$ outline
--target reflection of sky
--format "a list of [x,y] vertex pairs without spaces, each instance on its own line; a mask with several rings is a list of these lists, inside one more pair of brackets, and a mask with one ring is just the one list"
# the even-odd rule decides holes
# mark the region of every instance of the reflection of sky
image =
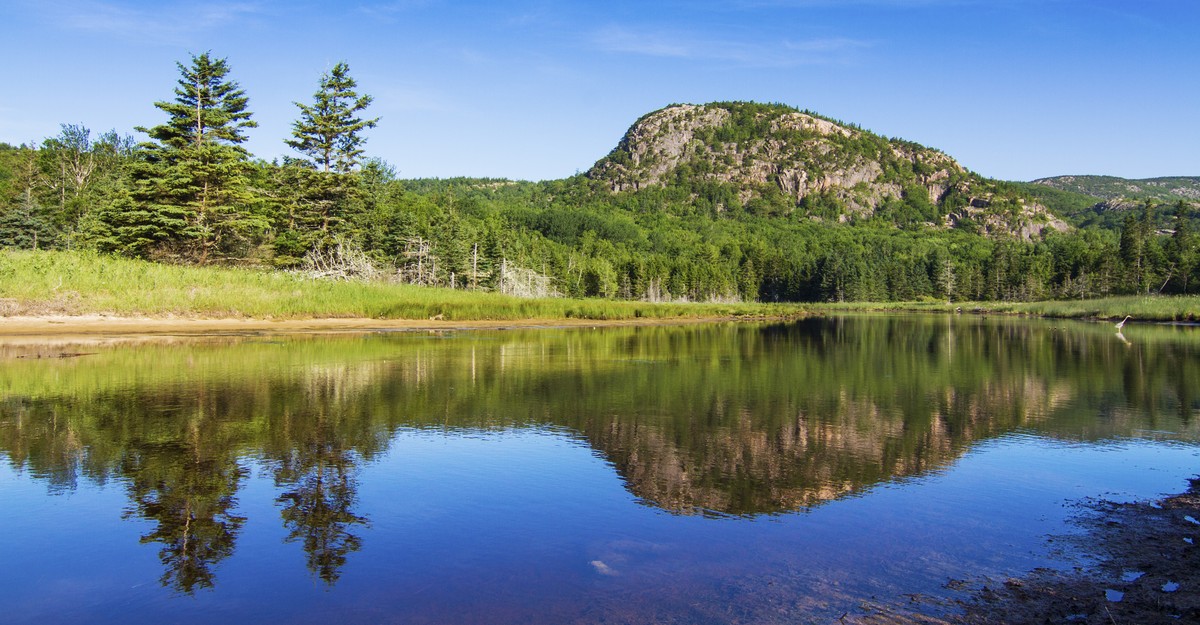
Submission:
[[416,623],[482,618],[499,623],[537,617],[552,623],[584,614],[650,615],[664,609],[700,620],[717,619],[730,601],[748,614],[768,609],[776,596],[793,595],[802,607],[814,593],[831,600],[824,606],[807,607],[835,617],[871,595],[886,597],[905,592],[938,593],[949,578],[1012,574],[1050,564],[1045,535],[1069,530],[1063,521],[1078,510],[1064,503],[1092,496],[1129,501],[1182,490],[1199,465],[1197,446],[1127,439],[1100,445],[1064,443],[1021,433],[983,442],[941,472],[875,486],[855,497],[830,502],[806,512],[746,519],[674,515],[636,502],[608,463],[567,434],[541,429],[512,429],[484,433],[400,431],[384,456],[360,469],[357,512],[369,518],[361,552],[350,554],[340,582],[330,591],[309,577],[299,545],[285,543],[270,472],[254,469],[239,493],[239,513],[248,517],[235,554],[217,566],[217,588],[183,600],[158,586],[157,546],[137,543],[145,524],[120,518],[126,503],[123,484],[82,481],[76,490],[48,497],[45,483],[0,465],[0,601],[20,623],[54,615],[65,621],[206,622],[228,614],[294,622],[367,621],[407,614]]

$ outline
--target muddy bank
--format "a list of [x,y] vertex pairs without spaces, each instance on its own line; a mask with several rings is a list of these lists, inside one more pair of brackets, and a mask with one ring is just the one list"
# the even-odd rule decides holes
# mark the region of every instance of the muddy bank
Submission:
[[858,614],[846,614],[834,622],[876,625],[1036,625],[1051,624],[1110,625],[1142,625],[1200,623],[1200,477],[1192,479],[1189,491],[1157,501],[1118,503],[1102,500],[1081,501],[1077,521],[1082,533],[1048,537],[1065,559],[1075,564],[1071,570],[1038,569],[1023,577],[1004,580],[951,580],[946,588],[960,594],[961,598],[937,598],[914,595],[889,603],[861,602]]
[[183,335],[206,334],[349,332],[538,328],[598,327],[699,324],[726,321],[765,320],[769,317],[715,317],[637,318],[609,320],[571,318],[545,319],[486,320],[326,318],[277,320],[245,318],[139,317],[89,316],[23,316],[0,317],[0,337],[49,337],[103,335]]
[[1106,624],[1200,623],[1200,511],[1200,478],[1195,478],[1187,492],[1155,502],[1119,503],[1104,501],[1087,501],[1078,521],[1086,531],[1082,534],[1052,539],[1064,541],[1081,565],[1068,573],[1040,569],[1023,578],[979,589],[974,598],[965,603],[966,613],[961,622],[972,624],[995,623],[1061,623]]

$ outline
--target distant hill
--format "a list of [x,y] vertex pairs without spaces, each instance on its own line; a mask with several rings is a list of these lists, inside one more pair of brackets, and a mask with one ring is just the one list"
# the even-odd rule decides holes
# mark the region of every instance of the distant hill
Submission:
[[[1026,191],[1042,200],[1048,206],[1077,226],[1096,225],[1108,228],[1120,227],[1126,210],[1140,209],[1148,199],[1161,206],[1170,206],[1182,201],[1195,205],[1200,202],[1200,177],[1163,177],[1143,179],[1128,179],[1110,176],[1071,175],[1044,178],[1022,184]],[[1159,209],[1156,216],[1160,226],[1164,226],[1169,222],[1171,211]]]
[[1034,183],[1110,201],[1123,199],[1136,200],[1152,199],[1164,203],[1173,203],[1179,200],[1192,201],[1200,201],[1200,176],[1164,177],[1141,179],[1128,179],[1110,176],[1071,175],[1044,178],[1033,181]]
[[642,117],[628,131],[614,150],[587,172],[588,178],[606,185],[613,193],[634,193],[650,188],[681,188],[714,205],[716,211],[741,210],[764,216],[789,216],[795,214],[817,220],[849,222],[872,219],[904,225],[925,224],[937,228],[965,228],[985,234],[1016,234],[1029,239],[1047,228],[1065,230],[1070,227],[1023,189],[983,178],[965,169],[945,153],[911,142],[886,138],[859,128],[782,105],[739,102],[726,102],[701,105],[675,104]]

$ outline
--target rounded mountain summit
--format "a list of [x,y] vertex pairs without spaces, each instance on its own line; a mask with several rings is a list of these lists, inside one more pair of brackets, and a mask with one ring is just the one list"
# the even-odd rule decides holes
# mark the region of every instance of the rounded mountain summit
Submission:
[[740,209],[761,216],[793,217],[842,222],[873,220],[909,227],[960,228],[991,236],[1014,235],[1029,240],[1048,228],[1064,231],[1071,227],[1028,195],[969,171],[944,153],[909,141],[887,138],[859,128],[785,105],[744,102],[720,102],[701,105],[675,104],[643,116],[632,125],[614,150],[589,170],[586,176],[614,193],[639,192],[658,189],[675,199],[705,200],[717,212]]

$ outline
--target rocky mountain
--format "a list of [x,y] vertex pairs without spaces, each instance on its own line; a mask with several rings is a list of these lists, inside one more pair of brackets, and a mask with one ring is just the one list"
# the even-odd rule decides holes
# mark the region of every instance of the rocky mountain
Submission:
[[711,201],[716,212],[736,211],[846,222],[877,218],[903,225],[925,225],[937,228],[967,228],[987,234],[1015,234],[1028,239],[1048,228],[1067,230],[1069,226],[1029,195],[973,174],[942,152],[907,141],[891,139],[788,106],[735,102],[700,105],[672,105],[644,116],[631,127],[614,150],[586,174],[615,193],[636,192],[654,188],[682,190]]
[[1146,199],[1152,199],[1164,203],[1172,203],[1182,200],[1192,202],[1200,201],[1200,176],[1182,177],[1163,177],[1143,179],[1128,179],[1110,176],[1076,175],[1043,178],[1033,181],[1034,183],[1090,196],[1107,201],[1114,205],[1136,204]]

